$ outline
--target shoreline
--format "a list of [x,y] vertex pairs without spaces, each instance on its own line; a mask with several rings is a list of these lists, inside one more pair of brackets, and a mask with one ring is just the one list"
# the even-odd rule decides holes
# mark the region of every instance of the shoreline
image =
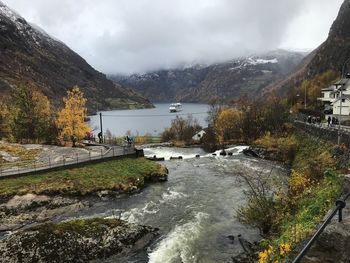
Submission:
[[[126,183],[112,183],[100,188],[96,183],[89,188],[72,188],[69,184],[65,187],[59,184],[60,180],[54,174],[32,175],[17,179],[3,179],[2,182],[11,185],[22,182],[15,181],[28,180],[34,184],[27,189],[19,187],[17,191],[9,190],[8,194],[0,191],[0,250],[3,255],[0,259],[9,262],[15,262],[25,254],[28,261],[43,259],[49,257],[55,258],[50,249],[45,247],[49,243],[57,243],[56,249],[64,252],[65,244],[62,240],[66,240],[67,236],[74,236],[74,240],[69,240],[71,247],[88,246],[90,241],[80,234],[81,228],[79,220],[73,219],[74,214],[90,206],[99,201],[109,199],[113,200],[140,192],[151,183],[163,182],[167,180],[168,171],[166,167],[143,159],[131,159],[133,160],[120,161],[120,165],[129,166],[131,162],[136,165],[140,162],[154,168],[143,171],[144,167],[140,166],[142,177],[138,177],[137,172],[135,178],[126,176]],[[112,220],[119,220],[120,224],[117,228],[106,228],[107,221],[101,223],[102,218],[95,218],[87,223],[93,228],[97,226],[108,229],[110,246],[102,242],[98,250],[85,249],[86,255],[74,255],[74,251],[71,251],[71,261],[64,258],[57,262],[75,262],[76,258],[81,256],[81,260],[91,260],[101,258],[101,252],[104,256],[115,256],[134,247],[140,249],[155,239],[158,234],[156,228],[132,224],[118,219],[108,219]],[[72,217],[68,222],[76,226],[73,230],[63,231],[61,236],[55,236],[56,230],[49,235],[45,232],[46,225],[51,223],[51,228],[60,228],[62,222],[52,223],[57,218],[65,216]],[[58,183],[57,187],[49,180],[47,186],[43,188],[37,180],[47,177],[56,178]],[[32,240],[35,244],[30,247],[23,247],[23,240]],[[96,242],[100,242],[104,238],[105,232],[101,233],[94,236]],[[74,177],[75,173],[70,170],[64,172]],[[65,177],[64,181],[69,181],[69,177]],[[21,246],[15,245],[21,241]],[[94,183],[94,178],[92,181],[88,184]],[[110,252],[104,252],[107,248]],[[42,251],[38,254],[34,251]]]

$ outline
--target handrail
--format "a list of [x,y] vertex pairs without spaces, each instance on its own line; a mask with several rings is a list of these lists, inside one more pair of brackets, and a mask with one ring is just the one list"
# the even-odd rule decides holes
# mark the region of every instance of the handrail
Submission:
[[346,200],[350,197],[350,193],[348,193],[345,197],[337,200],[336,202],[336,206],[331,213],[325,220],[323,223],[312,237],[305,246],[295,259],[291,262],[293,263],[297,263],[301,261],[301,260],[305,255],[313,244],[317,238],[323,231],[332,218],[336,215],[339,210],[338,217],[338,221],[341,222],[342,220],[342,211],[344,207],[345,209],[346,204]]

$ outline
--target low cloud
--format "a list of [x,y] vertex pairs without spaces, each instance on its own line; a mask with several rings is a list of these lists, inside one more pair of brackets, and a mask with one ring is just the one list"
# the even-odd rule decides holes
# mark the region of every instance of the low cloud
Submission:
[[[60,39],[81,55],[96,68],[106,73],[114,73],[129,74],[137,72],[144,72],[164,68],[170,68],[193,63],[211,63],[230,59],[238,56],[270,50],[283,46],[293,48],[308,48],[318,45],[324,39],[342,1],[338,0],[292,0],[182,0],[170,1],[160,0],[106,0],[102,1],[82,0],[77,1],[63,0],[31,0],[29,5],[27,0],[2,0],[16,10],[28,20],[39,25],[52,35]],[[315,27],[326,24],[328,28],[315,30]],[[313,20],[307,21],[310,13]],[[324,10],[328,10],[326,16]]]

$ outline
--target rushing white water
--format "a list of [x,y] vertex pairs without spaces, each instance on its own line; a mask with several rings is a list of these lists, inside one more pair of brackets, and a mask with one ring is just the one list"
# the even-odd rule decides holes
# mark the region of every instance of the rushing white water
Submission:
[[204,233],[205,226],[206,226],[209,215],[205,213],[200,212],[196,214],[194,219],[182,225],[177,226],[161,241],[154,251],[149,254],[149,263],[175,263],[179,262],[186,263],[193,263],[198,262],[198,256],[195,251],[192,250],[198,240]]
[[[201,149],[199,148],[185,148],[163,147],[155,147],[153,148],[146,148],[144,149],[144,153],[146,157],[153,157],[155,156],[159,158],[163,158],[166,160],[170,160],[171,157],[177,157],[181,156],[183,160],[184,159],[188,159],[195,158],[197,154],[201,157],[212,157],[214,153],[216,156],[220,157],[220,152],[223,150],[218,150],[213,153],[208,154]],[[242,153],[242,151],[248,147],[249,146],[237,146],[225,149],[226,153],[232,153],[232,156],[238,155]],[[180,151],[178,150],[181,149]]]
[[[243,173],[249,175],[269,174],[273,166],[273,176],[283,176],[286,172],[283,168],[267,161],[246,157],[241,153],[246,146],[238,146],[225,150],[233,155],[220,156],[220,151],[214,152],[218,155],[208,154],[198,148],[151,148],[145,149],[145,154],[149,156],[156,155],[167,159],[171,157],[183,156],[184,160],[167,160],[161,164],[168,166],[169,174],[167,182],[150,184],[139,193],[129,196],[102,201],[93,205],[80,213],[80,217],[117,217],[132,223],[152,226],[159,229],[160,237],[144,249],[113,259],[102,260],[103,263],[127,262],[134,263],[194,263],[231,262],[233,256],[241,252],[242,248],[237,240],[233,241],[227,237],[240,235],[248,241],[255,241],[261,238],[257,229],[244,225],[237,220],[235,211],[247,201],[243,191],[249,189],[245,181],[239,176]],[[194,158],[198,153],[202,158]]]
[[144,218],[145,214],[155,214],[160,211],[159,210],[160,204],[167,203],[168,203],[177,199],[189,197],[187,195],[179,192],[168,190],[162,194],[162,198],[155,202],[153,201],[146,203],[144,207],[140,208],[134,208],[129,210],[122,213],[121,214],[121,219],[127,221],[131,223],[142,223],[142,219]]

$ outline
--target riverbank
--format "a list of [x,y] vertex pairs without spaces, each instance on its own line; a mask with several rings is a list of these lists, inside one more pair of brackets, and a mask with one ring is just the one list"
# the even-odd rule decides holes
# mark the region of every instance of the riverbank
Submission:
[[139,189],[146,183],[153,180],[158,181],[166,180],[167,172],[165,167],[159,164],[150,162],[142,158],[126,158],[124,159],[108,161],[96,164],[89,164],[82,167],[40,174],[36,175],[24,176],[16,178],[1,179],[0,190],[0,200],[5,201],[17,194],[23,195],[29,193],[51,195],[80,196],[85,196],[91,194],[96,194],[101,191],[111,191],[117,194],[124,193]]
[[[270,193],[259,197],[264,204],[264,218],[259,217],[259,207],[254,206],[254,199],[249,200],[252,210],[246,209],[242,220],[259,227],[266,225],[270,226],[264,235],[267,239],[260,245],[259,262],[268,262],[276,260],[282,262],[289,259],[290,255],[300,249],[299,244],[310,237],[330,208],[334,206],[335,201],[342,193],[342,178],[341,174],[347,172],[348,162],[344,160],[339,147],[331,143],[312,136],[299,130],[295,130],[287,136],[278,138],[268,135],[258,140],[246,151],[247,155],[278,161],[290,165],[291,171],[286,185],[276,190],[267,189]],[[281,184],[276,181],[275,185]]]
[[[29,262],[54,258],[56,254],[46,245],[51,244],[57,250],[62,252],[61,257],[57,262],[82,262],[88,259],[104,258],[114,253],[120,253],[132,248],[140,240],[147,236],[145,240],[140,242],[146,244],[146,240],[150,240],[156,236],[156,232],[153,228],[131,225],[119,220],[117,226],[100,218],[81,224],[82,221],[69,221],[71,225],[78,226],[68,231],[60,224],[51,224],[49,228],[51,232],[47,234],[45,223],[67,215],[73,217],[78,212],[101,200],[118,198],[123,195],[128,195],[139,191],[150,182],[161,182],[167,180],[167,168],[161,165],[142,158],[126,158],[95,164],[90,164],[83,167],[34,175],[30,175],[14,178],[6,178],[0,179],[0,252],[0,262],[17,262],[19,258],[26,258],[24,262]],[[67,237],[74,238],[69,240],[71,247],[83,246],[82,255],[78,253],[74,255],[74,249],[67,257],[70,261],[63,260]],[[93,237],[81,235],[81,228],[106,228],[107,233],[97,231]],[[99,249],[91,249],[95,245]],[[57,231],[63,235],[56,235]],[[31,245],[26,247],[26,242]],[[107,236],[109,240],[104,240]],[[20,241],[20,246],[16,245]]]

